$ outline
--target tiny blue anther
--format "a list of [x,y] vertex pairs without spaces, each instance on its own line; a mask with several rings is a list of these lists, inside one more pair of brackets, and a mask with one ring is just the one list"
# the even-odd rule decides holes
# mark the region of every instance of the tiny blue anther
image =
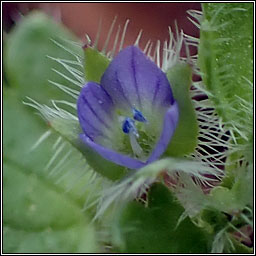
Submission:
[[146,119],[140,111],[136,109],[133,109],[133,117],[136,121],[143,122],[147,122],[147,120]]
[[129,134],[130,131],[135,129],[134,122],[131,118],[127,117],[128,118],[124,118],[126,119],[124,120],[122,128],[123,132]]

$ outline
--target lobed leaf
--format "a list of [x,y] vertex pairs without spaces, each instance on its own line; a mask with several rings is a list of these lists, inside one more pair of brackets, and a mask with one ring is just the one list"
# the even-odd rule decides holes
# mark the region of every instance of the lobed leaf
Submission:
[[113,240],[114,244],[121,252],[132,253],[205,253],[209,252],[209,244],[211,237],[201,229],[193,224],[191,220],[187,217],[178,225],[179,219],[184,211],[183,207],[178,203],[170,191],[164,186],[160,184],[154,184],[149,191],[148,207],[147,208],[137,202],[131,202],[125,205],[117,218],[113,227]]

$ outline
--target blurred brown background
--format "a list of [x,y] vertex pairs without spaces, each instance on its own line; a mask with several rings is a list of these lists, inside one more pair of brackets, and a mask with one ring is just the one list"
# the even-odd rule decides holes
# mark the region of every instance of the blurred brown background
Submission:
[[15,23],[15,20],[19,20],[20,14],[24,15],[35,9],[40,9],[54,17],[63,23],[79,37],[83,39],[86,32],[94,40],[98,28],[99,20],[102,19],[102,30],[99,44],[100,48],[103,44],[110,26],[115,16],[117,15],[117,20],[116,24],[123,26],[126,20],[130,18],[130,22],[126,36],[125,46],[131,44],[135,39],[140,29],[143,29],[143,35],[141,41],[142,48],[150,38],[153,42],[159,39],[162,41],[168,38],[168,26],[174,27],[174,21],[176,20],[180,29],[182,29],[186,33],[193,36],[199,36],[199,30],[188,20],[186,11],[192,9],[200,10],[201,8],[200,3],[130,3],[3,3],[3,24],[4,30],[8,32]]

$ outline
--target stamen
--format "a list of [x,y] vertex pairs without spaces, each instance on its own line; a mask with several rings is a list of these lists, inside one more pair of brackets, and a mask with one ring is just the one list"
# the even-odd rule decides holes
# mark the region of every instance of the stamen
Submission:
[[130,143],[133,151],[136,156],[141,157],[143,155],[143,151],[136,139],[138,137],[132,132],[129,133]]
[[123,132],[129,134],[131,130],[134,134],[134,131],[137,135],[138,134],[134,123],[134,120],[130,119],[132,118],[126,117],[128,118],[124,118],[126,119],[124,120],[122,128]]
[[133,152],[136,156],[140,157],[143,155],[143,151],[138,142],[137,141],[137,137],[138,139],[139,135],[136,128],[134,120],[128,117],[126,117],[123,123],[122,129],[124,133],[129,134],[130,142]]
[[146,119],[140,111],[134,108],[133,109],[133,117],[136,121],[143,122],[147,122],[147,120]]

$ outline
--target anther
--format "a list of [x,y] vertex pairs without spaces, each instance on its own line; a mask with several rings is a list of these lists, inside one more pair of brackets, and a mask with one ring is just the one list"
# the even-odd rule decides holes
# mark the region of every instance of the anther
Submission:
[[136,128],[135,125],[135,121],[128,117],[126,117],[123,123],[122,128],[123,132],[127,134],[129,134],[131,132],[138,137],[138,133]]
[[134,120],[141,122],[147,122],[147,120],[146,119],[140,111],[134,108],[133,108],[132,112],[133,110],[133,116]]
[[143,155],[143,151],[138,142],[137,143],[137,138],[139,138],[139,134],[138,133],[135,125],[135,121],[132,119],[128,117],[126,117],[123,122],[122,128],[123,132],[129,135],[130,141],[131,146],[133,151],[135,155],[139,157]]

